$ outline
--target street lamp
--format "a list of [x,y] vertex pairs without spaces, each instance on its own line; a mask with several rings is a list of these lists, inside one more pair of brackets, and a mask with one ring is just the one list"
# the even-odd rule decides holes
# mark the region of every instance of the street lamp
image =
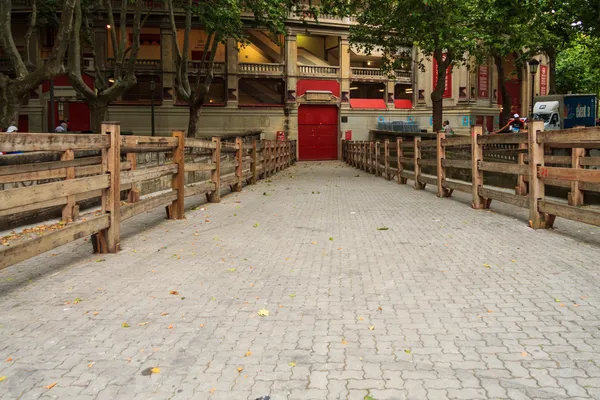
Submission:
[[530,114],[532,120],[533,119],[534,103],[535,78],[540,63],[537,59],[533,59],[528,62],[530,68],[531,80],[531,110]]
[[150,82],[151,100],[151,136],[155,136],[155,121],[154,102],[154,97],[156,86],[156,82],[155,84],[154,76]]

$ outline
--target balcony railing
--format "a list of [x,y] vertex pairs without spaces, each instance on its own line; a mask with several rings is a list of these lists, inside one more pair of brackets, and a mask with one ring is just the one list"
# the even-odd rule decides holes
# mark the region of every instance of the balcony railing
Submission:
[[354,78],[374,80],[383,80],[394,79],[397,81],[403,82],[410,83],[412,79],[412,71],[397,70],[390,74],[384,71],[379,68],[366,68],[352,67],[351,70],[353,79]]
[[[138,71],[161,71],[161,59],[137,59],[135,65],[135,69]],[[115,59],[107,59],[107,68],[114,68]]]
[[340,67],[336,66],[326,66],[300,65],[298,67],[300,75],[307,76],[315,76],[334,77],[338,77],[339,73]]
[[[218,75],[220,76],[225,74],[226,72],[226,66],[225,62],[215,62],[214,65],[213,69],[213,73],[214,75]],[[201,61],[189,61],[188,64],[188,72],[191,73],[198,73],[199,70],[202,63]],[[207,72],[203,71],[203,75]]]
[[285,64],[263,63],[239,63],[238,66],[238,70],[240,74],[255,75],[280,76],[284,74]]

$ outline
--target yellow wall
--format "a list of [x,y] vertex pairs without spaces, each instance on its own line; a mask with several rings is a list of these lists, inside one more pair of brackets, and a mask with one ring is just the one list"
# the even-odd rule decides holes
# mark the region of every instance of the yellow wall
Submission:
[[[204,51],[204,48],[207,38],[205,31],[195,29],[190,31],[190,48],[188,56],[191,60],[192,51]],[[215,62],[226,62],[226,50],[224,44],[220,43],[217,48],[215,56]],[[181,49],[183,46],[184,34],[184,30],[178,30],[178,42]]]
[[238,59],[240,63],[271,63],[271,60],[263,56],[257,49],[254,45],[250,44],[245,46],[239,45],[239,54]]
[[325,57],[324,53],[325,45],[325,37],[313,36],[301,35],[297,35],[297,44],[298,48],[303,48],[307,50],[315,55],[323,60]]
[[[140,47],[138,55],[138,59],[142,59],[157,60],[161,59],[161,50],[160,43],[152,44],[146,44],[142,43]],[[114,58],[114,54],[112,42],[110,36],[110,32],[107,28],[107,48],[108,58]],[[142,34],[147,33],[149,34],[160,35],[160,28],[142,28]],[[129,41],[129,35],[133,33],[133,28],[127,28],[127,34],[126,38],[127,46],[132,45]],[[118,30],[117,32],[117,42],[119,39]]]

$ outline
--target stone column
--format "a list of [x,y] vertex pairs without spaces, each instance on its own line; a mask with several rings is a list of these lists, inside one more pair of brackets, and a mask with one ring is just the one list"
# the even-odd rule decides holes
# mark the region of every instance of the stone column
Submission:
[[287,30],[285,37],[284,53],[286,84],[286,93],[285,124],[284,128],[286,132],[288,139],[298,139],[298,125],[297,121],[298,113],[297,94],[296,87],[297,89],[298,72],[297,49],[297,34]]
[[226,104],[227,108],[237,108],[239,103],[238,84],[238,44],[235,39],[229,38],[226,44],[226,63],[227,95]]
[[385,98],[388,110],[392,110],[395,109],[395,103],[394,105],[395,95],[395,89],[396,81],[394,80],[389,80],[387,81],[386,82],[386,94]]
[[172,29],[170,23],[167,19],[162,19],[160,26],[161,63],[162,69],[163,103],[168,102],[173,103],[175,96],[174,82],[175,80],[175,60],[173,52],[174,41]]
[[285,62],[287,99],[286,102],[295,104],[297,95],[296,90],[298,72],[297,51],[297,34],[287,31],[285,38]]
[[341,90],[341,109],[349,109],[350,107],[349,101],[350,95],[350,81],[351,77],[350,54],[350,46],[349,41],[347,36],[341,36],[339,40],[339,52],[340,68]]

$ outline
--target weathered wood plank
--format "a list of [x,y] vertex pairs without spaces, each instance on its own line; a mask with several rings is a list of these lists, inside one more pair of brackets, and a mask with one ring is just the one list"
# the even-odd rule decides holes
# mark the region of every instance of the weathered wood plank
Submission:
[[483,135],[478,138],[478,143],[482,145],[487,144],[519,144],[528,142],[528,133],[519,133],[515,134],[499,134]]
[[483,171],[496,172],[505,174],[526,175],[529,169],[527,165],[514,164],[510,163],[489,162],[483,161],[478,162],[478,168]]
[[437,160],[423,159],[419,159],[419,165],[422,166],[437,166]]
[[188,185],[185,186],[185,197],[194,196],[194,195],[203,194],[209,193],[215,190],[215,184],[209,180],[207,181],[203,181]]
[[121,150],[125,152],[130,152],[136,148],[153,149],[156,151],[167,151],[176,147],[178,142],[176,137],[162,137],[140,136],[121,136],[120,139]]
[[471,137],[467,136],[455,136],[451,137],[447,137],[442,141],[442,145],[446,147],[463,146],[470,146],[471,144]]
[[185,195],[185,157],[184,153],[185,147],[184,145],[185,135],[183,131],[177,130],[173,132],[173,136],[177,141],[177,146],[173,151],[173,162],[176,167],[176,171],[172,178],[171,186],[173,191],[178,194],[177,198],[172,203],[170,217],[174,219],[184,219],[185,201],[184,203]]
[[600,212],[591,210],[548,201],[540,201],[538,204],[539,212],[545,213],[580,222],[593,225],[600,226]]
[[547,167],[542,166],[537,168],[537,178],[562,180],[577,181],[595,183],[600,183],[600,170],[575,169],[573,168]]
[[443,183],[444,188],[450,189],[470,194],[472,193],[472,183],[464,182],[460,182],[446,179]]
[[600,128],[594,127],[589,128],[558,130],[542,132],[538,133],[538,143],[551,144],[561,144],[576,145],[573,147],[580,147],[587,148],[586,144],[600,145]]
[[58,161],[27,164],[22,164],[2,166],[0,168],[0,176],[22,174],[43,171],[47,171],[65,168],[101,164],[101,156],[94,156],[92,157],[88,157],[67,161]]
[[168,164],[155,167],[145,168],[129,171],[121,171],[121,184],[126,184],[140,182],[148,180],[155,179],[168,175],[176,174],[178,170],[177,164]]
[[539,166],[544,167],[544,144],[539,140],[539,135],[543,134],[544,125],[543,121],[531,121],[528,139],[529,159],[528,170],[529,180],[529,223],[531,228],[536,229],[546,229],[551,228],[553,219],[546,214],[539,211],[538,203],[544,200],[545,196],[545,180],[538,178]]
[[126,220],[137,215],[151,210],[157,207],[169,204],[177,199],[178,193],[173,191],[139,200],[138,202],[125,205],[121,207],[121,222]]
[[583,166],[600,166],[600,157],[583,157],[582,159],[581,157],[580,165]]
[[454,168],[469,169],[469,171],[472,167],[471,163],[472,164],[471,160],[456,160],[444,159],[442,163],[442,165],[446,168]]
[[435,140],[428,140],[424,141],[421,141],[419,145],[420,148],[435,148],[437,145],[437,141]]
[[216,164],[211,162],[212,163],[185,163],[185,172],[192,172],[207,171],[211,171],[215,169],[216,168]]
[[108,148],[110,144],[110,140],[107,135],[89,134],[67,134],[45,133],[0,133],[0,152],[33,151],[53,151],[80,150],[99,150],[103,148]]
[[24,205],[41,202],[45,201],[100,189],[107,188],[109,184],[109,176],[104,175],[95,176],[64,181],[50,183],[22,188],[12,189],[0,191],[0,210],[4,210]]
[[185,138],[185,147],[199,148],[208,149],[215,149],[216,147],[216,143],[209,140],[205,140],[194,138]]
[[101,215],[84,220],[68,224],[60,230],[42,235],[33,239],[13,244],[0,250],[0,269],[2,269],[40,254],[78,239],[88,236],[101,230],[109,227],[109,219],[108,215]]
[[421,173],[419,177],[419,182],[425,183],[428,184],[435,186],[437,185],[437,177],[435,176]]
[[526,196],[517,195],[512,193],[505,192],[498,190],[488,189],[490,188],[479,187],[479,193],[482,197],[514,205],[519,207],[528,208],[529,206],[529,198]]

